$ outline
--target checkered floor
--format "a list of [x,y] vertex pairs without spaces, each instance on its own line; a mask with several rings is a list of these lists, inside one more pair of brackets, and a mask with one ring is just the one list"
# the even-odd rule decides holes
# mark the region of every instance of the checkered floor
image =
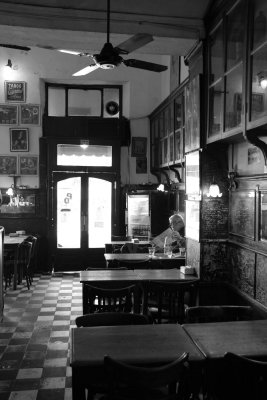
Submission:
[[82,291],[78,276],[67,275],[57,276],[42,275],[34,278],[33,284],[29,291],[24,283],[15,291],[10,288],[5,293],[4,319],[0,326],[0,400],[71,400],[71,368],[69,364],[69,344],[70,330],[75,324],[75,318],[82,313]]

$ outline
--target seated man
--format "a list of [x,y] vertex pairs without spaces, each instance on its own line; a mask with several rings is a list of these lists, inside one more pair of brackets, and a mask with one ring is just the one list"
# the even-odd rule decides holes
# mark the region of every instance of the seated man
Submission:
[[186,241],[184,237],[184,233],[185,229],[183,217],[179,214],[173,214],[169,219],[170,227],[152,240],[152,245],[154,244],[156,247],[156,251],[163,252],[165,242],[172,247],[172,252],[178,252],[180,248],[185,248]]

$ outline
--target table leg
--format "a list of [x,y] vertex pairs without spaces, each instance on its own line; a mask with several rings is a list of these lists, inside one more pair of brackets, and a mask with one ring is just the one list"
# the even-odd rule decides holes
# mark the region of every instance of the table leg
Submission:
[[85,393],[85,388],[79,378],[79,368],[72,368],[72,400],[86,400]]
[[14,268],[13,285],[13,290],[16,290],[17,288],[18,272],[18,258],[19,248],[17,245],[15,250],[14,257]]

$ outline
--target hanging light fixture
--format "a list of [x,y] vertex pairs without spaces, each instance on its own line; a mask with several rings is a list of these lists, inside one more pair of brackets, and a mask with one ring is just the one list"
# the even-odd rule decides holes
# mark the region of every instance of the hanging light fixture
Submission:
[[211,184],[209,188],[209,190],[207,194],[207,197],[211,197],[215,198],[218,197],[222,197],[222,192],[221,194],[220,189],[218,185],[214,180],[214,179],[213,177],[213,182]]

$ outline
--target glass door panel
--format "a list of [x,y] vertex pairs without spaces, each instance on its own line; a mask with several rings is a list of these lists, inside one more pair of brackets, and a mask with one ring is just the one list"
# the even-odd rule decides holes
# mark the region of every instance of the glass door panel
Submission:
[[57,182],[57,248],[81,248],[81,177],[74,177],[66,179]]
[[112,183],[108,181],[100,179],[89,177],[88,180],[88,234],[88,248],[103,248],[111,239],[111,219],[112,187]]

